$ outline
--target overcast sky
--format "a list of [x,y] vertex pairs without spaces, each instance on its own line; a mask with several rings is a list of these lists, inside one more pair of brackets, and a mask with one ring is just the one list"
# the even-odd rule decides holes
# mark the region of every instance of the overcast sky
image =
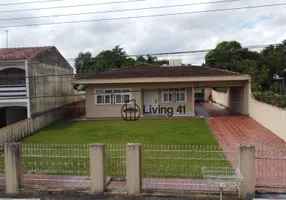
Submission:
[[[123,46],[128,54],[141,54],[192,50],[207,49],[213,48],[220,42],[224,40],[238,40],[243,46],[252,45],[257,45],[273,43],[278,43],[286,38],[286,14],[285,10],[286,6],[264,8],[219,12],[212,12],[196,14],[182,15],[163,17],[143,18],[115,21],[106,21],[86,23],[77,23],[56,25],[9,28],[9,47],[21,47],[55,45],[66,58],[75,58],[79,52],[91,51],[94,56],[102,50],[110,49],[117,45]],[[2,19],[24,17],[33,17],[46,15],[65,14],[84,12],[106,11],[130,8],[140,8],[154,6],[159,6],[218,1],[218,0],[146,0],[138,2],[80,7],[59,9],[53,9],[19,12],[4,12],[2,11],[13,10],[57,6],[62,6],[97,3],[121,1],[123,0],[67,0],[55,2],[6,6],[0,6],[0,46],[5,48],[5,26],[25,24],[72,21],[120,17],[124,17],[170,13],[211,10],[225,8],[230,8],[278,3],[286,3],[281,0],[241,0],[234,2],[199,5],[192,5],[174,8],[121,12],[51,18],[30,19],[24,20],[2,21]],[[204,62],[204,54],[189,54],[170,57],[167,58],[181,58],[184,63],[201,64]],[[0,4],[19,2],[36,1],[40,0],[1,0]]]

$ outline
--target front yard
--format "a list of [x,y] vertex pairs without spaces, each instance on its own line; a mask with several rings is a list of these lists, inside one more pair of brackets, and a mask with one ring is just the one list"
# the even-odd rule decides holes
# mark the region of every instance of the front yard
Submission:
[[[211,130],[204,119],[169,119],[167,120],[141,120],[133,122],[119,121],[71,121],[65,120],[59,121],[49,126],[28,138],[23,141],[25,147],[23,152],[24,168],[26,173],[64,175],[89,175],[88,146],[85,144],[98,143],[103,143],[107,144],[106,148],[107,162],[107,176],[124,178],[126,173],[125,144],[130,143],[142,143],[142,163],[143,177],[178,178],[202,178],[201,167],[229,167],[230,165]],[[66,144],[77,144],[75,145],[64,145]]]
[[23,141],[25,143],[47,143],[82,144],[100,143],[113,144],[141,143],[144,144],[184,144],[207,145],[217,145],[218,143],[214,135],[204,119],[170,119],[166,120],[139,120],[134,122],[122,121],[70,121],[66,120],[59,121],[45,128]]

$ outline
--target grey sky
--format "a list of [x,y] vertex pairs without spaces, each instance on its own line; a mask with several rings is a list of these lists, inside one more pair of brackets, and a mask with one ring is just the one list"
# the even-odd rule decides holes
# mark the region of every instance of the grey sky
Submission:
[[[286,17],[285,6],[276,7],[220,12],[214,12],[176,16],[136,19],[125,20],[67,24],[47,26],[40,26],[13,28],[9,28],[9,43],[10,47],[34,46],[53,45],[57,47],[66,58],[76,57],[80,51],[91,51],[94,55],[103,50],[112,48],[116,45],[121,45],[130,54],[141,54],[162,52],[207,49],[214,48],[216,44],[224,40],[236,40],[242,43],[242,45],[256,45],[281,42],[286,36]],[[57,14],[65,14],[83,12],[91,12],[129,8],[136,8],[179,4],[209,2],[218,0],[179,0],[175,1],[171,0],[147,0],[138,2],[106,5],[101,5],[62,9],[55,9],[5,13],[1,13],[2,11],[20,9],[83,4],[116,1],[121,0],[83,0],[79,1],[75,0],[66,0],[66,1],[46,3],[18,5],[19,6],[0,6],[0,25],[5,26],[20,24],[24,24],[96,19],[116,17],[121,17],[156,14],[208,10],[277,3],[286,3],[281,0],[240,0],[236,2],[190,6],[176,8],[160,9],[124,12],[51,18],[33,19],[16,21],[1,21],[4,18],[35,16]],[[200,64],[204,62],[204,54],[194,54],[190,55],[181,55],[164,58],[182,58],[184,63]],[[0,46],[5,48],[5,27],[0,30]],[[35,1],[37,0],[1,0],[1,3],[6,3]]]

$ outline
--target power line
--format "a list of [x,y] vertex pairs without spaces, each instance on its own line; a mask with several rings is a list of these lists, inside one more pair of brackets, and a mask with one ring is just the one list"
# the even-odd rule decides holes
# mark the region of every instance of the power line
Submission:
[[18,5],[29,4],[44,3],[55,2],[62,1],[66,1],[64,0],[45,0],[43,1],[36,1],[22,2],[18,2],[10,3],[0,4],[0,6],[7,6]]
[[[135,16],[123,17],[107,18],[88,20],[73,21],[57,22],[44,23],[30,24],[11,25],[9,26],[0,26],[0,28],[7,28],[20,27],[39,26],[56,25],[63,24],[80,23],[97,22],[106,21],[110,21],[134,19],[142,18],[161,17],[169,16],[184,15],[194,14],[205,13],[215,12],[230,11],[237,10],[252,9],[269,7],[284,6],[286,5],[286,3],[281,3],[277,4],[272,4],[255,6],[239,7],[233,8],[229,8],[217,9],[201,11],[183,12],[175,13],[159,14],[149,15]],[[141,1],[139,0],[134,0],[137,1]]]
[[40,16],[30,17],[26,17],[8,18],[0,19],[0,21],[17,20],[36,19],[43,18],[60,17],[71,16],[84,15],[89,14],[87,15],[96,14],[108,13],[119,12],[123,12],[136,11],[143,10],[160,9],[171,8],[187,6],[196,5],[215,4],[219,3],[223,3],[236,2],[241,0],[221,0],[219,1],[215,1],[199,3],[178,4],[176,5],[158,6],[148,7],[140,8],[124,9],[112,10],[104,11],[90,12],[74,13],[68,14],[50,15]]
[[112,4],[129,3],[133,2],[146,1],[144,0],[123,0],[121,1],[105,2],[100,3],[84,4],[75,5],[65,6],[58,6],[48,7],[38,8],[22,9],[12,10],[0,11],[0,13],[16,12],[31,11],[36,10],[40,10],[57,9],[64,8],[81,7],[97,5],[103,5]]

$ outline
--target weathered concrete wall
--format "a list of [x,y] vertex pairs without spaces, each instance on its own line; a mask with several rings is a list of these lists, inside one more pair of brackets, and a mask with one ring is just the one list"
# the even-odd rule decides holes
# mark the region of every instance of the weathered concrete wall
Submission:
[[256,100],[251,93],[250,91],[249,94],[249,113],[250,117],[251,117],[259,123],[274,133],[281,138],[286,141],[286,130],[285,126],[286,120],[286,110],[281,108],[276,107]]
[[33,118],[29,118],[24,120],[5,127],[1,129],[0,130],[0,144],[18,141],[27,136],[41,129],[57,120],[61,119],[65,117],[71,117],[75,116],[82,115],[85,113],[85,101],[82,101],[78,102],[63,106],[59,108],[54,109],[37,116]]
[[51,109],[55,108],[74,102],[74,91],[73,87],[70,83],[70,81],[73,77],[73,69],[57,50],[56,48],[51,48],[51,49],[32,59],[28,60],[29,87],[30,103],[31,116],[35,115],[35,114],[47,111]]

